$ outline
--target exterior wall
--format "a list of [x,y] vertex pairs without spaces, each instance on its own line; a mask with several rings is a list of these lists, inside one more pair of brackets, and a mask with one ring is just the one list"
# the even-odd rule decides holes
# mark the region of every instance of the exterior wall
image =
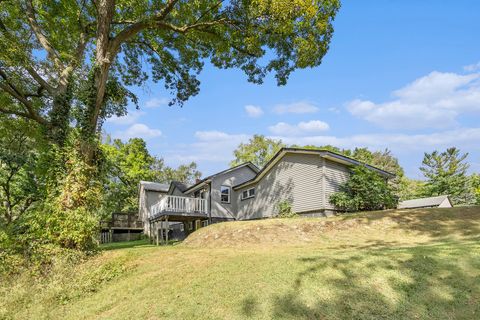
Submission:
[[150,225],[148,220],[150,215],[150,207],[154,204],[158,202],[162,196],[166,194],[165,192],[153,191],[146,190],[142,188],[140,189],[139,206],[139,219],[144,222],[144,234],[148,236],[150,233]]
[[339,186],[347,181],[350,175],[349,167],[345,165],[331,161],[327,159],[324,159],[324,172],[325,180],[324,178],[325,190],[324,197],[325,209],[335,209],[333,205],[330,204],[329,199],[331,194],[339,191]]
[[[268,171],[257,184],[247,186],[238,190],[236,199],[237,203],[237,219],[241,220],[271,217],[277,215],[277,205],[280,201],[287,200],[291,202],[294,211],[298,212],[319,211],[323,209],[322,159],[319,155],[313,154],[286,154],[275,166]],[[241,200],[241,195],[242,191],[246,190],[255,186],[255,197],[243,200]]]
[[[349,167],[323,158],[314,154],[286,154],[261,180],[254,185],[247,186],[236,191],[237,213],[238,220],[265,218],[275,216],[277,212],[277,205],[280,201],[287,200],[291,202],[293,210],[305,216],[327,216],[333,214],[335,208],[328,201],[331,194],[338,191],[340,185],[348,180],[350,173]],[[241,200],[241,192],[251,188],[255,187],[256,196],[252,198]]]
[[[238,193],[233,190],[233,186],[240,184],[255,177],[256,173],[248,166],[244,166],[228,172],[214,177],[213,176],[211,184],[211,217],[219,219],[220,218],[232,220],[235,219],[237,210],[237,203]],[[221,202],[220,188],[222,185],[231,187],[231,195],[229,204]]]

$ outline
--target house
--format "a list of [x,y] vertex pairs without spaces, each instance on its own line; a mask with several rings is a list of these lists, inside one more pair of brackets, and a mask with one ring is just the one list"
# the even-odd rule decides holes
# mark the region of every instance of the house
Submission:
[[347,181],[352,166],[362,165],[377,172],[388,180],[393,174],[342,155],[326,150],[315,150],[296,148],[282,148],[261,170],[251,163],[245,163],[209,176],[189,186],[175,182],[171,183],[166,193],[156,196],[155,200],[140,199],[140,203],[147,204],[140,207],[145,227],[145,232],[152,237],[166,238],[167,234],[161,234],[170,227],[172,221],[181,222],[186,233],[208,224],[224,221],[259,219],[277,216],[278,203],[285,200],[290,202],[294,211],[303,216],[322,216],[335,213],[335,209],[329,202],[330,195],[338,191],[341,184]]
[[441,196],[413,199],[400,202],[398,206],[399,209],[403,209],[424,208],[447,208],[454,207],[448,195],[441,195]]

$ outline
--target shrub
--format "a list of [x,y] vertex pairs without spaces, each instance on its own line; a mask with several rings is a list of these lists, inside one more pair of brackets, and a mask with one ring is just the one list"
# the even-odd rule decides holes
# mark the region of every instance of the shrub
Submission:
[[331,195],[329,201],[338,209],[344,211],[364,211],[386,209],[391,208],[395,208],[398,202],[398,198],[395,196],[392,188],[384,178],[375,172],[362,166],[357,166],[352,170],[352,174],[347,182],[340,186],[340,191]]
[[277,216],[281,218],[291,218],[297,216],[297,214],[293,211],[291,203],[287,200],[282,200],[284,201],[280,201],[277,205],[278,210],[278,214]]

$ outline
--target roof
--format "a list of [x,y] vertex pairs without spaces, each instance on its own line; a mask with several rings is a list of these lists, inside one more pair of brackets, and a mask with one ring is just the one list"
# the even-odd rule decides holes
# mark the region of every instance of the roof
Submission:
[[450,201],[448,195],[442,195],[440,196],[414,199],[410,200],[406,200],[399,203],[398,208],[401,209],[412,208],[433,207],[438,206],[446,200]]
[[147,181],[140,181],[140,186],[144,186],[143,187],[145,190],[163,192],[168,192],[169,186],[169,184],[159,183]]
[[370,169],[375,171],[384,176],[388,178],[392,178],[395,177],[395,174],[386,171],[382,169],[376,167],[351,158],[328,150],[322,149],[289,148],[281,148],[275,155],[257,174],[254,178],[244,182],[235,186],[234,185],[234,189],[239,188],[257,181],[277,163],[281,158],[288,153],[317,154],[323,157],[333,161],[349,165],[362,165]]
[[261,170],[251,162],[246,162],[241,164],[227,169],[214,174],[207,177],[199,181],[193,185],[187,188],[184,192],[188,192],[198,187],[206,182],[211,179],[219,175],[224,174],[243,167],[247,166],[251,169],[256,173],[257,173]]
[[182,193],[190,187],[190,186],[182,182],[178,181],[171,181],[171,182],[169,190],[170,192],[170,188],[173,186],[174,186],[182,192]]

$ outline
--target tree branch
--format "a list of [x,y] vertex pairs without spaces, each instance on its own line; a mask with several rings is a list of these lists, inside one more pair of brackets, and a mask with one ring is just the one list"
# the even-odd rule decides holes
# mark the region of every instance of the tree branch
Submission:
[[57,52],[55,50],[51,45],[49,41],[42,32],[41,28],[38,23],[35,17],[35,12],[31,0],[26,0],[26,12],[29,23],[37,39],[44,49],[47,51],[48,55],[53,61],[56,66],[60,71],[63,70],[63,65],[59,57]]
[[121,31],[112,39],[111,46],[111,52],[116,53],[120,47],[122,43],[127,41],[141,31],[149,27],[150,26],[154,25],[158,22],[163,20],[173,9],[178,0],[169,0],[164,8],[156,15],[152,17],[132,23],[131,25],[125,28]]
[[26,70],[30,75],[40,86],[46,90],[51,94],[55,94],[55,88],[52,86],[38,74],[38,72],[30,66],[29,66],[25,68],[27,69]]
[[[20,90],[13,85],[9,80],[7,76],[1,68],[0,70],[0,77],[7,83],[0,83],[0,88],[2,89],[20,102],[26,109],[27,113],[11,112],[10,113],[28,118],[36,121],[41,124],[47,124],[47,121],[38,114],[34,109],[31,103]],[[5,113],[6,109],[1,108],[2,113]]]

